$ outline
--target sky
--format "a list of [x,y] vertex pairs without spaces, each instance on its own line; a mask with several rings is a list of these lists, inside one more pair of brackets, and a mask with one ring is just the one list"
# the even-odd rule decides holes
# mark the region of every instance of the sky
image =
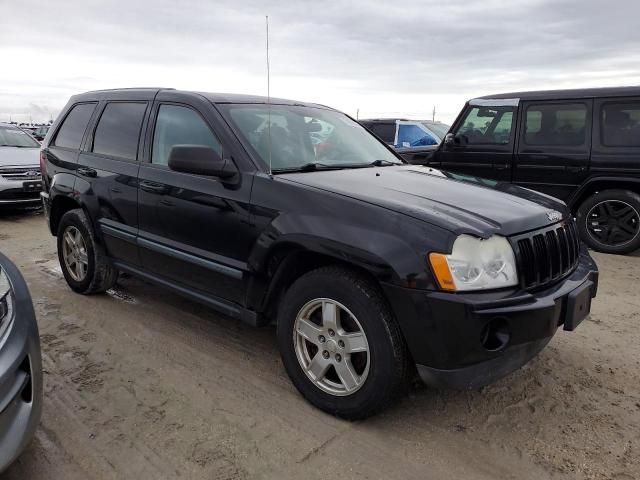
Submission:
[[360,118],[385,117],[431,118],[435,107],[435,119],[451,123],[467,99],[482,95],[522,90],[608,86],[640,85],[640,3],[636,0],[604,1],[596,0],[568,1],[558,0],[408,1],[397,4],[388,0],[302,1],[216,0],[181,2],[177,0],[58,0],[54,1],[0,0],[0,121],[42,121],[55,118],[71,95],[94,89],[145,86],[267,95],[265,15],[269,15],[270,40],[271,96],[326,104]]

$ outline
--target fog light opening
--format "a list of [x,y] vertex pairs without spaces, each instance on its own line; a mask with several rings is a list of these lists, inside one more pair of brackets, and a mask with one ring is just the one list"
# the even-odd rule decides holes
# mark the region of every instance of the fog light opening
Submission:
[[31,367],[30,358],[31,357],[27,356],[20,365],[19,369],[27,373],[28,377],[28,381],[21,393],[21,399],[26,403],[31,403],[33,398],[32,379],[32,372]]
[[490,351],[499,351],[506,347],[510,340],[510,336],[507,319],[498,317],[490,320],[483,328],[481,334],[481,340],[484,348]]

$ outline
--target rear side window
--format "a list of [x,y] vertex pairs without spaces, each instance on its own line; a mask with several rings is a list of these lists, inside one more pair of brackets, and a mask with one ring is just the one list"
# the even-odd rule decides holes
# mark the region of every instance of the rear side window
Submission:
[[147,105],[146,103],[121,102],[107,103],[95,131],[92,152],[99,154],[117,157],[129,160],[136,160],[141,127]]
[[527,108],[525,124],[525,141],[526,145],[543,146],[576,146],[585,144],[587,109],[584,104],[555,104],[553,105],[532,105]]
[[627,102],[625,103],[607,103],[602,106],[601,117],[601,133],[603,145],[617,147],[635,147],[640,146],[640,102],[631,103]]
[[54,145],[62,148],[79,149],[86,128],[96,105],[95,103],[87,103],[85,104],[79,104],[73,107],[63,122],[55,138]]
[[366,124],[367,128],[379,137],[386,143],[393,144],[395,140],[396,123],[373,123],[367,125]]
[[152,164],[167,165],[170,151],[174,145],[199,145],[211,147],[222,156],[222,148],[220,143],[199,114],[190,108],[176,105],[161,105],[159,109],[154,132],[152,159]]

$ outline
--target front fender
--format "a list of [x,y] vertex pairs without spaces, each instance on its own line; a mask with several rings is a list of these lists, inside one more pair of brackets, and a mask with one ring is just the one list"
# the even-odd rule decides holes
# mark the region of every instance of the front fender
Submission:
[[401,286],[416,286],[417,281],[423,284],[431,282],[426,277],[426,273],[424,257],[420,257],[411,244],[400,235],[391,233],[382,229],[376,229],[366,226],[347,223],[335,217],[289,214],[283,214],[275,219],[260,235],[249,259],[249,266],[254,272],[263,274],[267,272],[268,263],[272,255],[283,248],[301,249],[331,257],[366,270],[380,281],[391,283]]

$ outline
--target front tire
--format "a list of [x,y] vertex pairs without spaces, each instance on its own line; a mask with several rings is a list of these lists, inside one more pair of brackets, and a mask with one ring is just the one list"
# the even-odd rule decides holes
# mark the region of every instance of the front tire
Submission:
[[78,208],[65,213],[60,221],[57,234],[57,247],[59,260],[63,274],[70,288],[78,293],[85,294],[104,292],[114,285],[118,277],[118,271],[110,263],[102,247],[96,243],[93,230],[83,210]]
[[277,330],[279,347],[284,366],[293,383],[309,402],[326,412],[350,420],[361,419],[374,414],[384,408],[404,389],[409,369],[409,358],[402,334],[387,304],[375,284],[356,272],[340,267],[324,267],[305,274],[292,285],[283,298],[279,309]]
[[585,200],[579,208],[576,216],[582,238],[589,247],[597,251],[613,254],[628,254],[640,248],[640,195],[629,190],[615,190],[611,189],[599,192]]

